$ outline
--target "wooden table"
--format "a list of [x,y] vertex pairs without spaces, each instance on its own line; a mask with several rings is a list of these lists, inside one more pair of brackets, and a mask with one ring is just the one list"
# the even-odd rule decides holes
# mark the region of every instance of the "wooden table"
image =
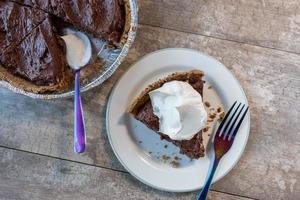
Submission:
[[130,65],[144,55],[155,50],[170,47],[184,47],[197,49],[213,56],[226,65],[240,81],[247,95],[251,109],[251,133],[245,152],[235,168],[224,178],[213,185],[208,199],[226,200],[231,199],[236,200],[259,199],[273,200],[284,199],[295,200],[300,198],[300,37],[300,0],[140,0],[139,24],[140,24],[136,41],[125,61],[111,78],[102,85],[84,94],[83,99],[88,137],[88,151],[83,155],[73,154],[72,139],[72,130],[73,103],[72,99],[65,99],[49,101],[36,100],[20,95],[15,94],[4,88],[0,88],[0,199],[38,199],[79,199],[83,200],[98,199],[105,200],[120,199],[124,200],[135,199],[175,199],[188,200],[195,199],[197,192],[176,194],[159,191],[144,185],[127,173],[117,160],[110,147],[105,128],[105,114],[107,99],[112,87]]

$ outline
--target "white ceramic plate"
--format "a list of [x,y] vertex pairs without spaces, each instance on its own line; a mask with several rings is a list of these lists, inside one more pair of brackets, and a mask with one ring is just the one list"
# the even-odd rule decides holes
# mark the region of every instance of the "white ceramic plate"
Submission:
[[[134,98],[146,87],[157,80],[173,72],[184,71],[188,71],[192,69],[199,69],[204,71],[206,80],[214,87],[221,99],[226,111],[236,100],[248,105],[246,97],[238,81],[226,67],[215,59],[198,51],[187,49],[175,48],[177,49],[165,49],[148,54],[132,66],[123,76],[116,85],[110,96],[107,109],[106,123],[109,140],[115,154],[124,167],[135,177],[144,183],[148,185],[161,190],[179,192],[192,191],[202,188],[209,170],[212,157],[212,149],[208,148],[206,157],[191,161],[185,156],[179,155],[177,147],[165,141],[160,140],[158,134],[155,134],[145,126],[125,113]],[[239,159],[243,152],[248,139],[250,124],[250,115],[243,123],[232,147],[226,155],[222,159],[216,172],[213,182],[217,181],[223,177],[232,169]],[[180,157],[180,166],[176,169],[170,163],[176,156]]]

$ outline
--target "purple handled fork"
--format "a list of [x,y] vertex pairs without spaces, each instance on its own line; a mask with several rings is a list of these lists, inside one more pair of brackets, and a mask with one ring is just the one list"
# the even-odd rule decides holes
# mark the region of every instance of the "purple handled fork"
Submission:
[[[236,135],[246,115],[249,108],[248,105],[245,110],[245,105],[241,103],[240,102],[236,108],[237,101],[231,107],[227,113],[216,131],[213,143],[214,143],[214,147],[215,155],[213,165],[211,169],[210,173],[202,190],[197,200],[205,200],[207,196],[213,177],[215,173],[220,160],[228,151],[231,147],[234,141]],[[234,108],[235,107],[236,107],[233,113],[232,112]],[[241,105],[243,105],[241,109],[240,110]]]

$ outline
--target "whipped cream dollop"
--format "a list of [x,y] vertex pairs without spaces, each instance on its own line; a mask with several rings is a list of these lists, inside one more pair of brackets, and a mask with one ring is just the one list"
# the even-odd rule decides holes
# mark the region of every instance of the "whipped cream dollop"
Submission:
[[180,81],[172,81],[166,83],[161,87],[149,93],[154,114],[159,118],[159,132],[168,135],[171,139],[176,140],[188,140],[190,139],[205,126],[207,118],[207,113],[204,107],[201,96],[189,83]]

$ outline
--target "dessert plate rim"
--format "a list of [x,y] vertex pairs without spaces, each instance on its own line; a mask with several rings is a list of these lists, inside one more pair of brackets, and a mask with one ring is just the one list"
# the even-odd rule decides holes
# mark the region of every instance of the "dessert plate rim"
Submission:
[[[132,140],[130,133],[123,133],[127,130],[126,126],[127,121],[121,118],[129,117],[125,113],[129,105],[128,103],[133,100],[132,95],[137,96],[139,93],[136,88],[128,86],[127,89],[122,86],[130,76],[135,73],[144,73],[138,75],[147,77],[149,83],[153,83],[153,77],[149,78],[149,74],[153,73],[153,69],[148,68],[145,65],[151,61],[157,63],[156,70],[161,70],[161,73],[158,71],[160,77],[164,77],[164,73],[170,74],[172,70],[177,68],[171,68],[167,70],[163,67],[175,63],[177,59],[179,62],[188,62],[189,58],[198,58],[199,63],[204,62],[213,66],[207,72],[208,67],[198,66],[191,68],[182,66],[177,69],[183,71],[188,71],[192,69],[199,69],[211,77],[213,72],[218,74],[220,70],[223,75],[227,77],[228,82],[224,85],[233,84],[234,93],[238,94],[238,100],[248,105],[248,100],[240,84],[233,74],[224,65],[214,58],[204,53],[193,49],[179,48],[168,48],[152,52],[144,56],[131,66],[123,75],[115,85],[108,100],[106,115],[106,128],[109,141],[114,153],[119,161],[128,172],[143,183],[156,189],[172,192],[188,192],[198,190],[202,188],[205,181],[206,174],[208,174],[209,167],[207,163],[208,156],[198,159],[192,167],[185,169],[177,168],[171,169],[162,165],[157,165],[139,155],[145,153],[140,150],[138,146],[128,140]],[[250,114],[248,114],[240,130],[236,140],[231,149],[224,158],[225,161],[221,161],[220,166],[216,173],[213,183],[223,178],[236,165],[242,154],[247,143],[250,130]],[[235,98],[230,97],[230,99],[225,99],[225,108],[228,108]],[[125,97],[120,95],[120,89],[129,94]],[[190,175],[188,179],[183,176]],[[205,167],[200,165],[205,162]],[[127,80],[128,83],[135,81]],[[199,174],[202,169],[206,170]],[[144,69],[138,69],[144,66]],[[126,109],[123,105],[127,105]],[[186,61],[179,61],[181,59]]]

